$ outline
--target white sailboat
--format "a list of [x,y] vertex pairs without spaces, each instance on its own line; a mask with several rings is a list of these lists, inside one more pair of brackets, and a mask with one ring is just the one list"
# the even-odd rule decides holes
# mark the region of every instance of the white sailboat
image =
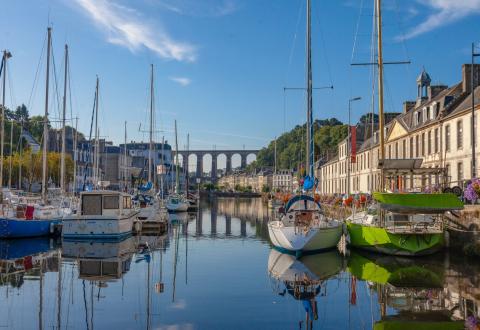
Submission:
[[166,203],[166,207],[169,212],[185,212],[188,210],[189,204],[188,200],[184,195],[180,194],[179,187],[179,177],[178,154],[178,148],[177,129],[177,125],[175,120],[175,146],[176,150],[175,157],[175,166],[176,168],[175,173],[176,177],[175,186],[175,193],[169,196]]
[[315,187],[313,146],[312,88],[311,33],[311,0],[307,0],[307,118],[307,123],[306,128],[307,132],[306,159],[307,176],[305,177],[304,188],[305,194],[296,195],[290,199],[278,217],[268,223],[268,227],[270,239],[273,245],[280,249],[295,253],[297,257],[301,256],[303,252],[312,252],[334,248],[336,247],[341,237],[343,230],[343,225],[340,221],[326,217],[323,212],[321,206],[312,195],[314,195]]

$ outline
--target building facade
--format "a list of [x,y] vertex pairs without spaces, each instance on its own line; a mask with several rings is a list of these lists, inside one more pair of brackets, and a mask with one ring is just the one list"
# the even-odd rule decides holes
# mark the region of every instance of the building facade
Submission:
[[[446,168],[448,185],[463,187],[466,181],[479,175],[478,116],[480,105],[480,65],[473,66],[465,64],[462,68],[462,80],[453,86],[431,85],[431,78],[424,70],[417,79],[417,100],[403,103],[403,112],[388,123],[385,127],[385,159],[422,158],[422,167],[435,168]],[[358,146],[355,162],[350,163],[350,189],[351,193],[370,192],[379,189],[380,173],[377,162],[380,157],[379,138],[379,130]],[[338,152],[336,156],[318,167],[316,174],[319,180],[318,192],[325,194],[345,194],[348,189],[348,170],[350,155],[348,154],[347,139],[338,144]],[[401,186],[409,190],[425,190],[435,188],[440,182],[440,178],[426,176],[416,180],[405,177],[401,178]],[[476,171],[472,174],[472,130],[476,133],[475,147]],[[474,75],[475,115],[472,122],[472,93],[471,78],[472,70]]]

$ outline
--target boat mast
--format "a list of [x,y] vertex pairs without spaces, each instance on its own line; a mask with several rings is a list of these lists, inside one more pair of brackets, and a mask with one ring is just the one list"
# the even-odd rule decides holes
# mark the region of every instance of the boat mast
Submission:
[[163,202],[164,196],[164,178],[165,172],[164,174],[165,169],[164,156],[164,146],[165,140],[164,142],[164,137],[163,135],[162,139],[161,156],[161,172],[160,176],[161,184],[160,190],[161,188],[161,198]]
[[307,175],[311,178],[313,178],[313,154],[314,150],[313,145],[313,123],[312,108],[313,104],[312,99],[312,71],[311,48],[311,0],[307,0],[307,42],[306,40],[307,46],[306,48],[307,74],[306,78],[307,82],[307,113],[306,138],[307,142],[306,147],[306,167]]
[[61,164],[61,172],[60,185],[62,192],[66,192],[65,181],[65,157],[66,147],[65,149],[66,141],[66,124],[65,126],[66,118],[66,107],[67,85],[68,63],[68,46],[69,45],[65,44],[65,61],[64,65],[65,69],[64,76],[64,89],[63,102],[62,125],[62,129]]
[[125,121],[124,124],[124,159],[123,163],[124,167],[123,171],[124,183],[124,189],[126,192],[127,188],[127,121]]
[[99,146],[98,139],[98,103],[99,96],[98,98],[99,90],[99,80],[98,75],[96,81],[95,102],[95,138],[94,147],[95,145],[94,152],[93,176],[94,182],[94,186],[96,189],[98,182],[98,150]]
[[74,147],[73,153],[74,151],[74,159],[73,178],[73,193],[75,193],[77,185],[77,154],[78,134],[77,136],[78,130],[78,116],[76,119],[75,127],[74,144],[73,149]]
[[152,164],[153,142],[153,117],[154,95],[154,89],[153,85],[154,77],[153,68],[153,64],[151,64],[151,69],[150,90],[150,119],[149,140],[149,144],[148,165],[148,181],[152,183],[152,168],[153,164]]
[[[378,57],[378,91],[379,113],[379,124],[380,146],[380,154],[379,165],[382,165],[385,158],[384,133],[384,104],[383,97],[384,99],[383,90],[383,63],[382,40],[382,29],[381,6],[381,0],[376,0],[377,27]],[[383,191],[384,189],[384,182],[383,171],[380,177],[380,190]]]
[[9,172],[8,185],[9,189],[11,189],[12,177],[12,170],[13,152],[13,131],[14,121],[13,117],[11,121],[10,132],[10,150],[9,155],[10,153],[9,162]]
[[47,54],[46,77],[45,102],[44,124],[43,131],[43,142],[42,176],[42,198],[44,202],[46,201],[47,183],[47,162],[48,140],[48,113],[49,91],[49,74],[50,64],[51,42],[51,27],[46,28],[48,32],[47,43]]
[[178,147],[177,128],[177,123],[175,119],[175,161],[176,171],[175,169],[176,174],[175,189],[175,193],[179,194],[179,176],[178,157]]
[[[2,100],[1,121],[0,128],[1,132],[0,133],[0,185],[1,188],[3,185],[3,172],[4,140],[4,129],[5,107],[5,103],[6,85],[7,63],[7,59],[11,57],[11,53],[4,49],[2,58],[3,72],[3,77]],[[0,75],[1,73],[1,67],[0,69]]]
[[187,135],[187,148],[186,158],[187,156],[186,162],[184,159],[183,162],[184,166],[185,164],[185,168],[186,182],[186,188],[185,190],[187,198],[188,198],[189,184],[189,175],[188,162],[189,144],[189,132]]

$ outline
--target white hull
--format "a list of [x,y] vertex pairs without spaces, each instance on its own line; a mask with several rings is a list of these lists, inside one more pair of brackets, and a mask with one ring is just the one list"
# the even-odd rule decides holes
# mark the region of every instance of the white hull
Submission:
[[189,204],[188,202],[180,201],[176,203],[172,203],[168,200],[166,204],[166,207],[168,211],[173,212],[185,212],[188,210]]
[[97,237],[110,238],[114,238],[129,234],[132,231],[134,219],[136,218],[138,213],[135,212],[128,216],[119,218],[120,217],[108,216],[99,216],[95,215],[91,216],[71,216],[63,219],[62,236],[68,238],[93,238]]
[[273,245],[279,248],[291,251],[311,251],[324,250],[336,247],[341,237],[343,230],[342,222],[331,220],[331,226],[312,226],[305,230],[303,230],[299,227],[291,226],[284,226],[282,221],[273,221],[269,222],[268,227],[270,239]]

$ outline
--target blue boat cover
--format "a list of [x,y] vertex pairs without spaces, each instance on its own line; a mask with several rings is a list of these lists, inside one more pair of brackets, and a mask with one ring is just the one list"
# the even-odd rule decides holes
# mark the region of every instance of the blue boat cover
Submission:
[[152,189],[153,185],[152,182],[148,182],[144,185],[141,185],[139,188],[140,191],[150,191],[148,190]]
[[291,207],[298,201],[304,200],[306,201],[310,201],[314,202],[321,210],[321,206],[313,197],[306,195],[296,195],[288,201],[285,208],[285,212],[288,212]]
[[311,177],[307,175],[304,179],[303,189],[306,191],[311,190],[317,183],[317,181],[315,177]]

